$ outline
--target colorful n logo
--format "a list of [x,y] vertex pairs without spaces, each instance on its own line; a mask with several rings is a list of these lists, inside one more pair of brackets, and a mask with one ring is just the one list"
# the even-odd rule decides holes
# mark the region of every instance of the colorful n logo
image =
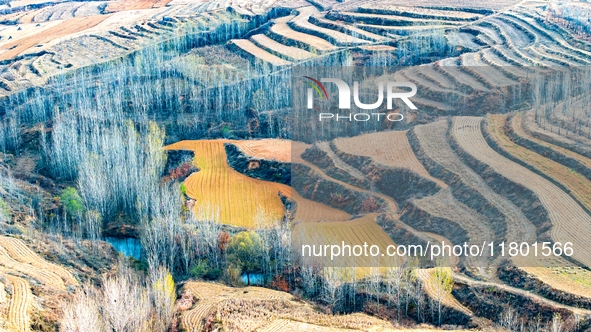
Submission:
[[328,96],[327,92],[325,88],[321,82],[313,78],[308,76],[304,76],[304,78],[308,79],[310,81],[305,81],[310,87],[307,91],[307,103],[308,109],[312,109],[313,107],[313,90],[315,90],[318,95],[318,96],[321,100],[324,96],[324,99],[328,100]]

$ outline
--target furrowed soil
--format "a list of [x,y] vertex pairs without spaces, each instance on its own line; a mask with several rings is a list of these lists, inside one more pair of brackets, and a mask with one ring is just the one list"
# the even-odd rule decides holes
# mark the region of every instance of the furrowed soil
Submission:
[[[330,220],[345,220],[349,217],[347,213],[301,197],[297,192],[290,187],[283,184],[251,178],[232,169],[228,164],[224,143],[229,143],[248,147],[250,152],[263,151],[267,157],[268,152],[255,145],[250,146],[242,141],[220,140],[202,140],[198,141],[183,141],[167,146],[166,150],[190,150],[194,152],[194,164],[201,170],[190,175],[184,182],[187,189],[187,195],[196,201],[195,206],[196,211],[203,206],[220,207],[221,223],[245,227],[253,227],[255,217],[259,211],[264,211],[273,219],[277,220],[282,219],[285,213],[285,208],[279,194],[283,195],[295,201],[297,205],[295,220],[307,221]],[[277,158],[288,159],[285,155]]]

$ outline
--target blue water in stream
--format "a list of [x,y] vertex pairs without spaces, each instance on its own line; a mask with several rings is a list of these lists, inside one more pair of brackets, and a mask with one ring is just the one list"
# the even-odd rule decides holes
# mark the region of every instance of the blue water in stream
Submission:
[[120,238],[106,237],[105,240],[113,246],[116,250],[122,254],[127,257],[132,257],[137,260],[140,260],[141,256],[141,245],[139,240],[134,238]]
[[[250,285],[260,286],[264,285],[264,279],[262,274],[250,274]],[[243,282],[246,286],[248,283],[248,279],[246,274],[245,274],[241,276],[242,283]]]

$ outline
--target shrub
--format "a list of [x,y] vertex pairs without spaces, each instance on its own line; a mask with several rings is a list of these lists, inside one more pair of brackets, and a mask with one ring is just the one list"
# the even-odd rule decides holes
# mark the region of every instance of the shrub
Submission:
[[212,281],[217,280],[221,277],[222,273],[220,269],[218,268],[212,268],[208,270],[204,277],[205,280],[209,280]]
[[7,234],[16,235],[22,235],[23,233],[23,229],[22,231],[21,227],[14,225],[10,225],[6,228],[6,232]]
[[84,207],[82,199],[75,188],[71,187],[67,187],[67,188],[63,190],[60,196],[60,200],[65,208],[66,213],[72,217],[79,217],[83,215],[84,211]]
[[11,216],[11,211],[8,205],[4,200],[0,198],[0,221],[3,222],[9,221],[9,220]]
[[192,267],[190,271],[191,276],[195,278],[202,279],[207,273],[209,269],[207,262],[203,260],[200,260],[197,264]]
[[225,281],[229,284],[233,286],[236,286],[243,285],[241,278],[241,272],[240,268],[232,265],[229,265],[225,272]]
[[212,268],[206,260],[201,260],[191,268],[190,273],[194,278],[209,280],[218,280],[221,276],[221,270],[217,268]]
[[222,130],[221,133],[224,138],[231,138],[233,135],[231,128],[227,125],[225,125]]

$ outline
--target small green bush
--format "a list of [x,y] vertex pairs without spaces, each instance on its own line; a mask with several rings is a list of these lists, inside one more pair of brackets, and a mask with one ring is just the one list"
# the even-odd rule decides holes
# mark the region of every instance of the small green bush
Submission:
[[202,260],[191,268],[190,273],[192,277],[200,279],[204,278],[209,269],[207,262]]
[[184,195],[187,195],[187,189],[185,184],[183,183],[181,183],[180,186],[181,193]]
[[209,269],[207,273],[205,274],[204,279],[212,281],[217,280],[221,277],[222,273],[222,271],[218,268],[211,268],[213,269]]
[[219,268],[211,268],[206,260],[201,260],[195,265],[191,268],[190,273],[194,278],[209,280],[218,280],[221,276],[222,272]]
[[0,221],[5,222],[9,220],[11,216],[11,211],[7,203],[1,198],[0,199]]
[[231,128],[227,125],[225,125],[222,130],[221,133],[224,138],[231,138],[233,135]]
[[77,190],[72,187],[68,187],[63,190],[60,196],[60,200],[65,208],[66,213],[73,217],[81,217],[84,213],[84,207],[82,199],[79,195]]

